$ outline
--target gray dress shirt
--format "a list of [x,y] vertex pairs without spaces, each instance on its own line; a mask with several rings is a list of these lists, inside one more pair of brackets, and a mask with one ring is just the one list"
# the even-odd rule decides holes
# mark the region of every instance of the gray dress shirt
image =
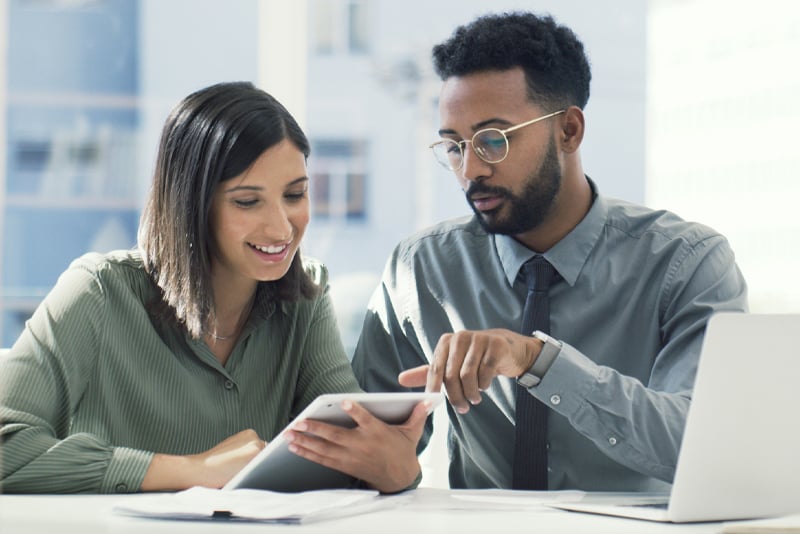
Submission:
[[[548,428],[549,488],[618,491],[665,491],[673,478],[707,319],[717,311],[747,311],[747,289],[726,238],[706,226],[685,221],[672,214],[597,195],[588,214],[567,236],[544,254],[561,276],[550,290],[551,334],[565,344],[541,383],[528,391],[551,408]],[[353,361],[357,378],[367,391],[402,390],[396,381],[399,371],[429,362],[441,334],[467,329],[505,328],[519,331],[526,292],[518,270],[534,253],[508,236],[488,235],[473,217],[445,222],[402,241],[388,260],[381,283],[371,299]],[[498,376],[483,396],[483,401],[461,416],[448,405],[449,421],[450,484],[456,488],[511,487],[514,440],[515,379]]]

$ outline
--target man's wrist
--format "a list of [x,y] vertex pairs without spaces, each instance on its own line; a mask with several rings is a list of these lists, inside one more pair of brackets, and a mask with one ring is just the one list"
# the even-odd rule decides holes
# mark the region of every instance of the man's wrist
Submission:
[[543,378],[560,352],[562,347],[561,342],[538,330],[532,333],[533,337],[541,342],[541,348],[531,367],[516,379],[522,387],[529,388],[537,386]]

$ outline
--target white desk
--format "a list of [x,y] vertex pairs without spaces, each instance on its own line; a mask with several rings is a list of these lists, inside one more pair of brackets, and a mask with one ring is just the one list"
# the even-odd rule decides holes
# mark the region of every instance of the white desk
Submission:
[[[115,503],[132,496],[34,496],[0,495],[0,534],[75,534],[116,533],[156,534],[252,532],[276,532],[346,534],[369,533],[385,534],[402,533],[412,534],[521,533],[554,534],[562,533],[581,534],[718,533],[722,527],[721,523],[671,525],[605,517],[555,510],[542,505],[525,506],[523,510],[512,510],[510,506],[477,500],[463,501],[458,496],[464,493],[422,488],[400,505],[361,515],[301,525],[277,525],[253,523],[236,523],[223,520],[198,522],[158,520],[122,516],[111,511]],[[454,507],[447,505],[448,500],[459,501]]]

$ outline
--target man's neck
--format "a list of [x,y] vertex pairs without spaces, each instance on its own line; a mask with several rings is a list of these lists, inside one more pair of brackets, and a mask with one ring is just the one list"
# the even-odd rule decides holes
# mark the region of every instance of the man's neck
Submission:
[[547,217],[539,226],[527,232],[512,236],[519,242],[528,248],[539,253],[543,253],[550,249],[576,227],[583,219],[590,209],[593,201],[593,192],[591,186],[582,171],[578,175],[574,174],[566,175],[561,188]]

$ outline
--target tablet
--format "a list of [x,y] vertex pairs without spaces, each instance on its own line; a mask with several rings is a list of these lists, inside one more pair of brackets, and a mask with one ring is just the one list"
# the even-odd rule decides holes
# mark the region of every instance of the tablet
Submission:
[[[285,492],[295,492],[321,489],[344,488],[351,486],[353,481],[351,476],[308,460],[292,453],[288,448],[289,443],[283,438],[284,432],[290,428],[291,424],[283,430],[238,473],[222,489],[249,488]],[[395,393],[360,393],[326,394],[319,396],[300,413],[295,420],[312,419],[348,427],[354,427],[355,423],[341,407],[343,400],[350,400],[357,403],[382,420],[390,424],[398,424],[405,421],[418,403],[426,400],[431,403],[430,412],[444,400],[443,393],[425,393],[397,392]]]

